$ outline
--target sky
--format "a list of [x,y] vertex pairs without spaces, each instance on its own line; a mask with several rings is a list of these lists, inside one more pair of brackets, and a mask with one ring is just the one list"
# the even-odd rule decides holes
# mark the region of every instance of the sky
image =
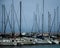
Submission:
[[[40,32],[42,32],[42,13],[43,13],[43,0],[13,0],[14,9],[15,11],[14,12],[17,12],[13,14],[16,14],[16,15],[14,15],[14,20],[15,20],[15,28],[14,29],[15,29],[15,32],[19,32],[18,25],[17,25],[16,15],[17,15],[18,23],[19,24],[19,17],[20,17],[20,4],[19,3],[20,3],[20,1],[22,1],[22,27],[21,27],[22,32],[32,32],[34,30],[34,28],[39,28]],[[57,10],[57,6],[59,6],[59,9],[60,9],[60,0],[44,0],[44,32],[48,32],[48,11],[49,11],[52,17],[51,21],[53,21],[53,17],[54,17],[54,9]],[[5,5],[6,10],[8,15],[9,14],[9,18],[11,20],[11,4],[12,4],[12,0],[0,0],[0,32],[2,32],[2,5]],[[37,25],[38,27],[35,27],[36,25],[34,25],[36,21],[34,20],[35,17],[34,16],[35,13],[37,15],[37,22],[38,22],[38,25]],[[7,23],[6,32],[11,32],[10,26],[9,26],[9,23]],[[57,27],[55,29],[57,30]],[[60,14],[59,15],[60,16]],[[33,28],[33,30],[32,29]],[[59,11],[60,11],[60,10]],[[10,13],[10,14],[9,13]],[[53,30],[54,30],[54,29]]]

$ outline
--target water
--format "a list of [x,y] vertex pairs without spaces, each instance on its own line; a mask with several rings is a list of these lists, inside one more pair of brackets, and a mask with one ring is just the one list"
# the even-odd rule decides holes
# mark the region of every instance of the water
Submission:
[[24,46],[0,46],[0,48],[60,48],[60,45],[26,45]]

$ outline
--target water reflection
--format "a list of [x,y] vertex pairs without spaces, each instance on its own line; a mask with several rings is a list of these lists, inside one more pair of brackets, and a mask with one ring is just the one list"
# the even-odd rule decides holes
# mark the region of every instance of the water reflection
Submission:
[[0,48],[60,48],[60,45],[26,45],[24,46],[0,46]]

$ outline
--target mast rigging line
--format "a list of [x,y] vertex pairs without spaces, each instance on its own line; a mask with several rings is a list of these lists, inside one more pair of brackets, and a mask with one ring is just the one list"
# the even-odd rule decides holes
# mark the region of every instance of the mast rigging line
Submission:
[[[5,26],[7,26],[8,21],[10,26],[11,32],[12,30],[12,28],[9,17],[10,13],[10,10],[8,15],[7,11],[6,9],[7,17],[7,18]],[[6,28],[5,27],[5,29],[6,29]]]
[[37,33],[39,31],[39,27],[37,21],[37,16],[34,12],[34,18],[35,22],[33,23],[32,30],[33,32],[33,28],[35,24],[35,28],[37,28]]
[[[5,19],[4,23],[5,21],[4,25],[3,27],[3,18],[4,17],[2,16],[2,29],[3,30],[3,29],[4,26],[4,29],[4,31],[1,32],[4,32],[4,35],[6,32],[6,27],[9,21],[10,29],[11,27],[10,21],[9,18],[10,11],[8,15],[6,8],[4,6],[5,14],[5,18],[4,21]],[[2,11],[3,11],[3,10],[2,8]],[[3,16],[3,14],[3,12],[2,13]],[[2,7],[3,8],[3,5]],[[6,17],[7,17],[7,18],[6,19]]]
[[54,16],[52,23],[50,30],[52,30],[53,24],[54,26],[55,15]]

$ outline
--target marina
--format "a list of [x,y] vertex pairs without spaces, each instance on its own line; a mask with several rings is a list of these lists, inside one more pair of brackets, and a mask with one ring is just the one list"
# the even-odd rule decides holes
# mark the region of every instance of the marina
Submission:
[[[10,15],[7,13],[6,6],[3,4],[1,5],[2,9],[2,16],[0,20],[1,20],[1,25],[0,38],[0,46],[8,46],[6,47],[10,46],[14,46],[17,47],[18,46],[22,46],[23,44],[23,47],[22,48],[26,45],[28,46],[28,48],[29,48],[29,45],[33,46],[31,45],[33,45],[34,48],[36,44],[37,47],[38,45],[38,48],[41,46],[39,45],[43,45],[47,47],[47,48],[51,46],[56,45],[60,47],[59,44],[60,46],[60,21],[58,20],[59,16],[59,6],[57,6],[57,8],[53,10],[54,12],[53,18],[51,18],[51,15],[49,11],[48,11],[47,15],[48,13],[48,18],[47,16],[48,20],[47,22],[48,26],[47,24],[48,31],[44,31],[44,22],[45,24],[44,20],[45,12],[45,8],[44,4],[45,2],[44,1],[46,0],[42,0],[42,14],[41,16],[40,14],[41,18],[41,21],[41,22],[40,21],[39,23],[40,20],[39,21],[38,18],[40,19],[40,18],[39,17],[36,16],[39,16],[38,13],[39,14],[40,13],[38,7],[39,9],[39,3],[36,8],[36,12],[33,13],[33,23],[31,29],[33,31],[27,32],[22,32],[22,24],[23,26],[22,21],[22,15],[23,5],[23,1],[19,1],[19,16],[17,19],[17,14],[14,7],[14,0],[12,0],[10,12],[9,11]],[[5,29],[7,28],[7,24],[9,28],[10,27],[10,30],[9,32],[5,31],[8,30],[9,30],[9,29]],[[17,29],[16,24],[18,27],[19,32],[15,31]],[[17,22],[18,23],[15,23],[15,19]],[[25,20],[24,22],[26,23]],[[41,23],[41,26],[40,25],[40,23]],[[41,27],[41,30],[40,28],[40,27]],[[55,30],[56,28],[56,32]],[[41,48],[43,48],[42,46]]]
[[[36,36],[34,35],[34,36],[31,36],[29,35],[29,36],[26,36],[27,33],[25,33],[25,35],[22,35],[22,37],[17,37],[17,36],[14,36],[13,38],[12,37],[7,38],[7,37],[3,38],[2,37],[0,38],[0,45],[38,45],[39,44],[39,45],[53,45],[53,44],[58,44],[59,45],[60,44],[60,40],[59,40],[60,38],[55,38],[55,37],[58,37],[56,36],[54,37],[54,39],[53,38],[49,38],[49,36],[40,36],[38,37],[38,35],[36,35]],[[44,37],[42,38],[42,37]],[[26,37],[25,36],[26,36]],[[34,36],[35,36],[35,37]]]

